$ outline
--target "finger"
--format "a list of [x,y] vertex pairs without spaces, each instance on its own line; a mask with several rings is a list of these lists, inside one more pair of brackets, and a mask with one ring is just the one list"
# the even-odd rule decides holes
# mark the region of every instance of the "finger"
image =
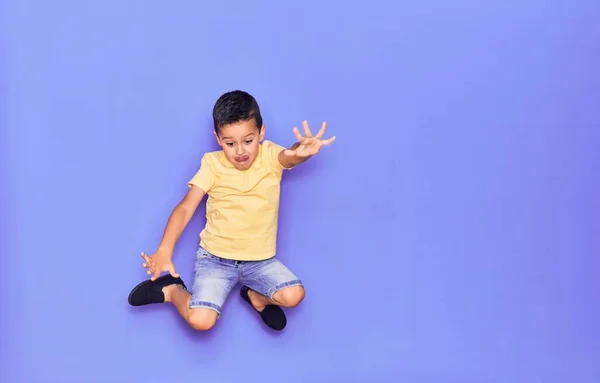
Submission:
[[312,134],[309,128],[308,122],[305,119],[303,122],[303,127],[305,134],[305,135],[307,138],[312,137]]
[[143,252],[141,252],[141,257],[148,263],[150,262],[150,258]]
[[315,138],[319,139],[324,135],[327,125],[327,123],[325,122],[323,122],[321,127],[319,131],[316,135]]
[[151,260],[142,252],[142,258],[143,258],[145,262],[141,265],[145,268],[150,268],[151,264]]
[[151,278],[152,281],[155,281],[160,275],[160,271],[157,269],[154,273],[152,277]]
[[176,272],[175,267],[174,265],[171,265],[170,269],[170,273],[172,277],[177,278],[179,277],[179,274]]
[[322,140],[321,142],[323,146],[325,146],[329,145],[335,141],[336,137],[337,136],[334,136],[326,140]]
[[298,141],[299,142],[303,142],[305,138],[301,136],[301,135],[298,128],[296,127],[294,127],[293,130],[293,132],[295,136]]

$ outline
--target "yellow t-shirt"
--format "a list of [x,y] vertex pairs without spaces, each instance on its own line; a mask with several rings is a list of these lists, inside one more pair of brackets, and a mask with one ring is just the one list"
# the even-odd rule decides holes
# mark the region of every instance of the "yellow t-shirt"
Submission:
[[225,258],[246,261],[257,261],[273,257],[276,252],[276,246],[281,178],[284,168],[278,161],[278,154],[284,147],[266,140],[259,146],[259,154],[250,168],[244,171],[236,169],[226,158],[222,150],[207,153],[202,157],[200,169],[189,182],[188,186],[196,185],[208,194],[206,205],[206,224],[200,235],[200,245],[212,254]]

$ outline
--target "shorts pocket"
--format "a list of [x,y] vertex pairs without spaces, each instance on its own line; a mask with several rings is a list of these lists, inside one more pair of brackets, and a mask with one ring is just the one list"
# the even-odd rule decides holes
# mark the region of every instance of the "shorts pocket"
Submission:
[[198,252],[197,250],[196,257],[197,259],[204,258],[210,258],[211,256],[211,254],[203,248],[201,247],[199,247]]

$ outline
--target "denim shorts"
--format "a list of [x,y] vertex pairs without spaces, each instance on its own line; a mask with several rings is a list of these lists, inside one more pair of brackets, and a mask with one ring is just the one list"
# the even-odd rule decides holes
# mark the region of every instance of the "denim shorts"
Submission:
[[238,282],[247,286],[251,289],[272,299],[274,294],[281,289],[291,286],[302,285],[301,281],[281,262],[275,258],[259,261],[238,261],[217,257],[200,246],[196,256],[193,283],[191,294],[190,308],[209,308],[221,315],[223,306],[231,291]]

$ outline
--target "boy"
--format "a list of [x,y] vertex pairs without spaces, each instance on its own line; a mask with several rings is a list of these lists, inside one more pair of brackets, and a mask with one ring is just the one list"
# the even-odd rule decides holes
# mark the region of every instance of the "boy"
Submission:
[[[190,326],[197,330],[209,330],[214,326],[231,291],[238,281],[242,284],[240,295],[260,316],[266,325],[275,330],[282,330],[286,325],[286,317],[281,307],[295,307],[303,300],[305,293],[302,283],[285,265],[275,258],[280,186],[283,170],[292,168],[318,153],[321,148],[332,143],[336,138],[322,139],[326,126],[325,122],[314,138],[305,120],[303,124],[305,136],[301,135],[297,128],[292,129],[298,141],[289,150],[270,141],[264,141],[265,129],[258,104],[250,94],[242,91],[233,91],[224,94],[218,99],[213,109],[214,133],[222,150],[207,153],[203,156],[199,170],[188,183],[189,190],[183,199],[174,209],[170,216],[161,241],[155,254],[149,256],[142,252],[143,264],[151,278],[139,284],[131,291],[128,300],[131,305],[138,306],[156,303],[171,302]],[[206,193],[208,197],[206,204],[206,225],[200,234],[200,245],[196,255],[193,286],[190,293],[172,263],[172,254],[176,243]],[[159,277],[161,273],[167,271],[166,275]]]

